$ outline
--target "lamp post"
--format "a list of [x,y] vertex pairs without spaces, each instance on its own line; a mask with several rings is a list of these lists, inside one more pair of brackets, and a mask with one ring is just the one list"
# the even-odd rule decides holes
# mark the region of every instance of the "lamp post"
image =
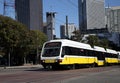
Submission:
[[9,49],[8,58],[8,65],[9,67],[11,62],[10,59],[11,61],[10,51]]

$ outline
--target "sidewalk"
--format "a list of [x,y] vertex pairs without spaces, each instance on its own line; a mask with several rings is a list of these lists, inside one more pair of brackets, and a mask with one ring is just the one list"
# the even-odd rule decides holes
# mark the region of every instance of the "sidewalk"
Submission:
[[38,64],[39,65],[29,65],[17,66],[6,66],[0,67],[0,71],[2,69],[22,69],[26,68],[24,69],[29,68],[42,68],[42,65]]

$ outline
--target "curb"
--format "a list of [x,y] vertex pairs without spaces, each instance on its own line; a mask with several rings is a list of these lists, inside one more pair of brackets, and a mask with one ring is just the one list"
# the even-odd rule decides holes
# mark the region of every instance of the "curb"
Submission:
[[42,68],[42,65],[30,65],[28,66],[9,66],[11,67],[8,66],[0,67],[0,71],[2,69],[20,69],[33,68]]

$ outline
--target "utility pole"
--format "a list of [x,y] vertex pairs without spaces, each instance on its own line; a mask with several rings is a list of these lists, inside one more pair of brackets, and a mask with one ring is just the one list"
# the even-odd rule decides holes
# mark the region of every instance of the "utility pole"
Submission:
[[3,7],[4,5],[3,10],[3,14],[5,17],[6,11],[5,12],[6,7],[6,0],[4,0],[4,2]]
[[68,36],[68,16],[66,16],[66,38],[70,38]]

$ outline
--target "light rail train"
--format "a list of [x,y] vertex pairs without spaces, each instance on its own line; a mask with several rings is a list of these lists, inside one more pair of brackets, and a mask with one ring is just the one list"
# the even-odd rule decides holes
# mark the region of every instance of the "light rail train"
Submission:
[[44,43],[41,54],[41,63],[44,68],[51,68],[55,69],[53,68],[64,67],[73,69],[80,68],[82,66],[87,66],[92,67],[97,66],[101,66],[114,64],[118,64],[120,61],[118,58],[118,55],[120,55],[120,53],[118,53],[118,52],[114,50],[108,49],[105,50],[104,48],[96,46],[95,45],[93,49],[89,44],[86,44],[78,42],[65,39],[61,39],[59,40],[52,40],[45,43]]

